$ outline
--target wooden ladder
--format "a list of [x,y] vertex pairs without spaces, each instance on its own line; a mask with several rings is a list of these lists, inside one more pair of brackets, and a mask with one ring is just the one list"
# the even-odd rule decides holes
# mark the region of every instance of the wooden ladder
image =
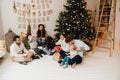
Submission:
[[93,45],[93,53],[96,47],[98,47],[110,50],[110,55],[109,55],[110,57],[114,48],[114,44],[115,30],[115,21],[116,7],[116,0],[100,0],[99,15],[97,29],[96,37]]

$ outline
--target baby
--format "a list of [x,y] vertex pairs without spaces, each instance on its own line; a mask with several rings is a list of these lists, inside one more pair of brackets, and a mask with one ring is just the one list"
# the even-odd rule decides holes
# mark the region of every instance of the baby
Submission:
[[76,47],[74,45],[74,44],[70,46],[70,52],[71,53],[67,54],[66,58],[65,56],[60,65],[61,66],[63,66],[64,64],[66,65],[62,68],[67,68],[69,64],[69,60],[76,56],[78,54],[76,50]]

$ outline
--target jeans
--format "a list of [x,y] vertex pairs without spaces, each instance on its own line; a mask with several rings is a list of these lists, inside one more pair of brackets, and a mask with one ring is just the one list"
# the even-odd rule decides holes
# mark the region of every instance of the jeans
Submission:
[[59,53],[63,59],[67,56],[65,51],[61,50],[60,51]]
[[37,40],[38,46],[40,46],[45,45],[45,40]]
[[82,57],[80,55],[76,55],[76,56],[71,59],[70,59],[68,64],[72,65],[73,64],[75,63],[78,64],[82,62]]
[[68,66],[70,58],[66,56],[66,58],[65,56],[61,63],[64,64],[65,64],[65,61]]
[[50,50],[49,50],[46,48],[45,48],[42,50],[48,54],[46,55],[51,55],[56,51],[54,49]]

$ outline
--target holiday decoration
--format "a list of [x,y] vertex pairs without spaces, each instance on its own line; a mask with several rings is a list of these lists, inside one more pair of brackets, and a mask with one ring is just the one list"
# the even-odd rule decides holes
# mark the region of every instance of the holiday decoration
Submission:
[[13,42],[13,37],[16,35],[10,28],[7,33],[6,32],[5,36],[6,48],[9,53],[10,51],[10,47]]
[[27,29],[27,35],[31,35],[31,27],[29,22]]
[[14,1],[13,5],[13,9],[15,13],[17,12],[16,5]]
[[[12,4],[13,2],[12,8],[13,6],[13,12],[19,17],[17,18],[18,24],[18,28],[21,28],[26,29],[28,24],[30,23],[32,25],[36,24],[35,25],[35,26],[41,23],[42,23],[46,24],[44,23],[49,22],[49,17],[53,12],[53,11],[50,6],[52,2],[52,0],[31,0],[23,1],[17,0],[13,0]],[[32,28],[35,28],[33,25]]]
[[81,40],[89,42],[89,41],[94,39],[95,37],[95,33],[94,28],[95,27],[91,26],[90,18],[91,19],[90,15],[86,9],[86,5],[87,5],[85,1],[83,0],[67,0],[67,4],[65,5],[64,6],[65,10],[59,13],[59,16],[57,20],[56,29],[55,27],[56,35],[55,33],[56,38],[59,38],[59,34],[58,36],[59,33],[64,33],[68,36],[72,37],[76,39],[81,39]]

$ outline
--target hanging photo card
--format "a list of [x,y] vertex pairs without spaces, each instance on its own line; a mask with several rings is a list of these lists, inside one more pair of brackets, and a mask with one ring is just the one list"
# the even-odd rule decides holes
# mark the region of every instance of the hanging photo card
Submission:
[[37,19],[39,24],[40,22],[41,24],[41,19],[40,18]]
[[18,22],[22,22],[21,17],[18,17]]
[[22,16],[26,16],[26,11],[24,11],[26,10],[22,11]]
[[41,0],[36,0],[36,4],[37,2],[39,5],[40,1]]
[[49,9],[50,7],[48,3],[46,3],[46,8]]
[[35,10],[36,8],[35,4],[32,4],[31,7],[32,10]]
[[17,10],[17,13],[20,17],[21,15],[21,10],[19,10],[21,9]]
[[44,0],[41,0],[41,3],[44,3]]
[[43,22],[45,22],[45,18],[43,16],[42,21]]
[[36,23],[36,18],[32,18],[31,21],[32,23]]
[[35,24],[33,24],[33,28],[36,29],[37,29],[37,25]]
[[18,27],[19,29],[22,28],[22,24],[18,24]]
[[27,4],[27,10],[30,10],[31,9],[31,5],[29,4]]
[[52,3],[52,0],[49,0],[49,3]]
[[35,3],[35,0],[31,0],[31,3]]
[[45,0],[46,3],[48,3],[48,0]]
[[27,7],[28,6],[24,3],[23,2],[22,9],[26,9]]
[[21,3],[19,2],[17,2],[17,5],[16,5],[19,10],[21,7]]
[[31,18],[26,18],[26,22],[30,23],[31,22]]
[[43,11],[43,16],[46,16],[46,11]]
[[27,22],[27,19],[24,17],[22,21],[25,22]]
[[38,4],[37,7],[39,9],[41,9],[41,4]]
[[47,15],[46,20],[48,23],[49,21],[49,17]]
[[51,9],[47,11],[48,16],[49,15],[53,13],[53,11]]
[[45,9],[45,3],[42,3],[42,9]]
[[41,11],[38,11],[38,16],[41,16]]
[[25,30],[26,28],[26,24],[24,22],[23,27]]
[[36,12],[32,12],[32,16],[35,17],[36,16]]

